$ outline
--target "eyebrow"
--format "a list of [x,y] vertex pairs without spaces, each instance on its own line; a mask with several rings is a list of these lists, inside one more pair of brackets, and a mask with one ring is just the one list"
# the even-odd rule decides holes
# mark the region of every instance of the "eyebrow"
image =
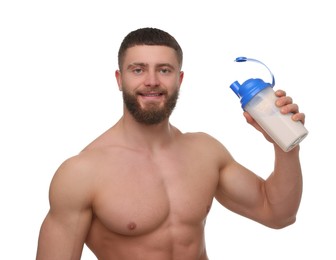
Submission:
[[[131,68],[135,66],[146,67],[148,67],[148,64],[147,63],[139,62],[135,62],[130,64],[127,66],[127,69]],[[174,70],[175,70],[175,68],[172,64],[168,63],[158,63],[160,64],[156,64],[155,67],[168,67]]]

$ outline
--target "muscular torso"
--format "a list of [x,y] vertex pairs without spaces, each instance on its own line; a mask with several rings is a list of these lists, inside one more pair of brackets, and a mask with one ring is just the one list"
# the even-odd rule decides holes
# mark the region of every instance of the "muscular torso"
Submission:
[[218,180],[219,163],[202,145],[203,141],[197,142],[197,135],[179,135],[176,141],[155,152],[132,148],[120,145],[113,145],[95,148],[83,153],[99,153],[94,156],[94,165],[90,181],[94,188],[94,195],[92,203],[93,216],[86,243],[100,260],[127,259],[181,259],[186,260],[207,259],[204,241],[204,228],[206,217],[210,209]]

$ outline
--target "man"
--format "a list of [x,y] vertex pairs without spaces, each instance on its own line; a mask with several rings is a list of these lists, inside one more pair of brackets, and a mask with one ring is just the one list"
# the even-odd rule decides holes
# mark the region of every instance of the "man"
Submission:
[[[264,180],[238,163],[221,143],[205,133],[182,133],[169,122],[169,117],[175,107],[183,77],[182,66],[182,51],[176,40],[166,32],[153,28],[142,28],[129,33],[123,41],[118,54],[119,68],[115,73],[116,79],[124,100],[124,113],[118,122],[95,140],[77,155],[65,161],[56,172],[50,185],[50,209],[42,225],[39,238],[37,253],[37,260],[61,260],[80,259],[84,242],[100,260],[134,260],[138,259],[155,260],[181,259],[186,260],[202,260],[207,259],[204,237],[204,228],[207,215],[215,198],[226,208],[271,228],[279,229],[294,223],[300,202],[302,190],[302,178],[299,157],[299,146],[286,153],[281,150],[246,112],[244,114],[248,122],[264,135],[266,139],[274,145],[275,157],[274,171]],[[293,113],[292,120],[304,122],[305,116],[282,90],[278,90],[276,103],[283,113]]]

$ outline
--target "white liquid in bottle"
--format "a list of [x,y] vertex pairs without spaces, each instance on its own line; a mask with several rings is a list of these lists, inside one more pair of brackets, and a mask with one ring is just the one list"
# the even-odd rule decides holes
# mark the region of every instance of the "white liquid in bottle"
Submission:
[[307,136],[308,132],[307,130],[301,122],[292,120],[292,114],[281,114],[279,108],[275,106],[276,99],[277,99],[273,90],[270,86],[261,91],[255,96],[246,104],[245,109],[259,124],[270,136],[283,150],[287,152],[291,150]]

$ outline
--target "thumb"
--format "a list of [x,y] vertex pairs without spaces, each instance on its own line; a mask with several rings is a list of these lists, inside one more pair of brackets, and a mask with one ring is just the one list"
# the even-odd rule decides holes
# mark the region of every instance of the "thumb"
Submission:
[[243,114],[247,122],[248,123],[258,130],[258,131],[263,132],[264,132],[262,128],[260,126],[253,118],[248,112],[244,111],[244,113]]

